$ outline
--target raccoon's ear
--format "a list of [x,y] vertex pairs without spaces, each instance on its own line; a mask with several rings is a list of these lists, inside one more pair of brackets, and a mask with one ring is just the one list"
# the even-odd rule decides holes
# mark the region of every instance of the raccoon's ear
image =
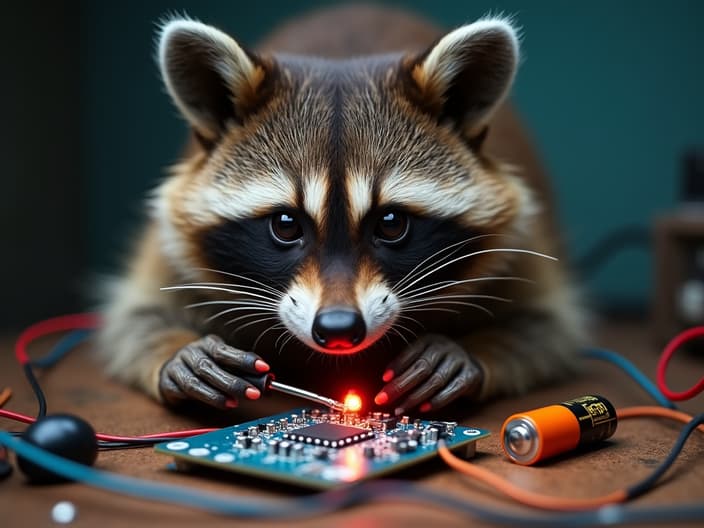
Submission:
[[516,71],[518,60],[518,40],[516,32],[510,24],[500,18],[479,21],[459,28],[442,37],[437,43],[420,56],[405,63],[410,79],[410,96],[425,109],[438,117],[440,121],[450,120],[469,138],[481,137],[489,119],[508,92]]
[[158,59],[162,77],[168,91],[177,107],[203,142],[211,144],[217,141],[230,122],[239,123],[262,102],[264,96],[262,86],[271,68],[258,58],[242,49],[234,39],[213,27],[195,21],[178,19],[170,21],[163,25],[159,38]]

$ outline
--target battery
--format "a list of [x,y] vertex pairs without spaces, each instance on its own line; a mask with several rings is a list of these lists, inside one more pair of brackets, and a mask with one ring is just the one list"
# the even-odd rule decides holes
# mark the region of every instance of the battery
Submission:
[[597,395],[587,395],[550,406],[512,415],[503,424],[501,434],[504,451],[510,460],[522,465],[532,465],[538,462],[585,445],[591,444],[607,439],[613,435],[617,426],[617,416],[614,406],[606,399]]

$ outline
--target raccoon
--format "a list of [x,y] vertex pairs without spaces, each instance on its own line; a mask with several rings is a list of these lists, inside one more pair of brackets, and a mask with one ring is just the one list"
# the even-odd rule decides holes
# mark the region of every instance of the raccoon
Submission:
[[491,16],[443,34],[416,18],[392,10],[343,8],[284,27],[255,54],[215,27],[187,18],[172,19],[163,24],[158,39],[158,60],[165,87],[194,137],[186,154],[152,194],[149,220],[122,279],[117,282],[108,302],[99,347],[110,374],[171,406],[193,399],[224,410],[260,398],[261,392],[243,377],[272,371],[283,381],[331,395],[353,385],[395,413],[435,411],[460,398],[474,401],[520,393],[574,371],[576,350],[583,338],[583,316],[566,268],[557,258],[561,252],[548,187],[518,122],[506,101],[519,61],[519,39],[511,20]]

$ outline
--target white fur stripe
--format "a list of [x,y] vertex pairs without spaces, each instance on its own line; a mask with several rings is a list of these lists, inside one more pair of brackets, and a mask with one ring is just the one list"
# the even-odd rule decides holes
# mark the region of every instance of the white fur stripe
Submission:
[[372,177],[368,172],[357,170],[350,170],[346,182],[346,188],[349,206],[349,211],[350,217],[353,223],[359,223],[364,216],[369,210],[372,204]]
[[326,214],[326,204],[329,191],[328,185],[328,181],[321,172],[314,172],[303,179],[303,205],[305,210],[316,222],[319,227],[323,225]]
[[[461,220],[465,225],[475,227],[491,225],[501,216],[512,213],[518,205],[517,201],[519,189],[512,178],[500,182],[479,173],[470,178],[428,178],[426,174],[415,171],[402,171],[396,168],[381,182],[379,196],[380,207],[389,204],[400,204],[426,215],[436,218]],[[527,215],[532,215],[532,209]]]
[[291,179],[284,174],[279,172],[248,182],[238,182],[234,184],[230,181],[219,184],[215,182],[203,187],[199,192],[192,194],[187,194],[183,207],[191,222],[205,226],[215,224],[221,219],[239,220],[269,213],[273,208],[281,205],[295,207],[296,188]]
[[396,203],[405,205],[413,209],[422,211],[426,214],[440,218],[450,218],[465,214],[470,209],[480,206],[482,191],[478,186],[469,184],[464,185],[460,182],[455,182],[450,185],[438,178],[429,178],[425,175],[394,170],[381,182],[379,196],[380,204]]

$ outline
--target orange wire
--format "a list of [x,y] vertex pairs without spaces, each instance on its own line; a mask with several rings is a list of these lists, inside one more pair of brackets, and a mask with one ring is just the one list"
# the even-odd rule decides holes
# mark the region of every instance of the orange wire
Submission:
[[[658,417],[667,418],[684,423],[687,423],[692,420],[692,416],[686,413],[668,408],[655,406],[635,406],[617,410],[617,415],[619,419],[624,419],[640,417]],[[697,430],[704,432],[704,424],[698,426]]]
[[12,390],[9,388],[4,388],[0,394],[0,408],[2,408],[10,399],[12,395]]
[[[623,502],[628,499],[627,492],[624,488],[599,497],[585,499],[556,497],[525,490],[483,468],[461,459],[452,454],[442,440],[438,445],[438,452],[441,458],[452,468],[470,477],[491,487],[516,501],[529,506],[546,510],[563,511],[577,511],[597,508],[610,504]],[[621,409],[616,412],[620,420],[638,417],[663,417],[686,423],[692,420],[692,416],[682,412],[655,406],[642,406]],[[704,433],[704,425],[697,428]]]

